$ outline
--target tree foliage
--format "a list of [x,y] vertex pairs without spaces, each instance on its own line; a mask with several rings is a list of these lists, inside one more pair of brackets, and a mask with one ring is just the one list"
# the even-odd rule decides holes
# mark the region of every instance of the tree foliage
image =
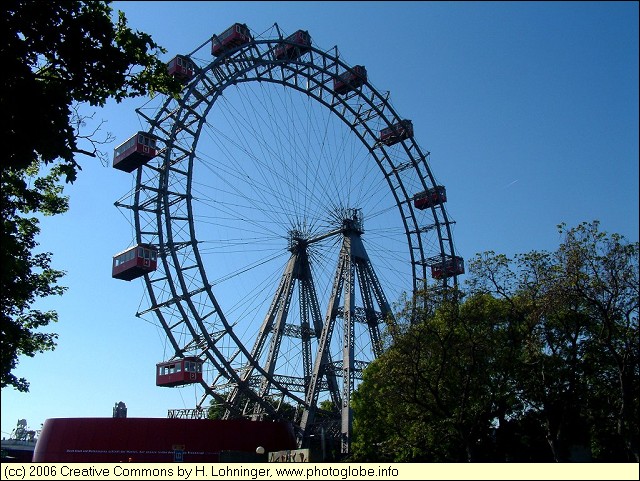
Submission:
[[[556,252],[532,252],[511,258],[491,252],[480,254],[471,263],[467,291],[454,302],[440,302],[438,308],[424,310],[418,323],[407,322],[403,334],[395,336],[392,347],[366,370],[363,382],[354,396],[354,459],[374,461],[565,461],[583,459],[638,462],[639,390],[639,290],[638,243],[629,243],[620,235],[601,232],[597,221],[569,229],[564,225],[558,226],[564,238]],[[398,317],[408,321],[409,308]]]
[[31,308],[36,299],[62,293],[65,289],[56,284],[64,272],[51,268],[51,253],[35,253],[39,229],[39,216],[60,214],[68,210],[68,199],[62,195],[61,181],[74,182],[80,168],[77,155],[100,156],[100,140],[90,133],[82,132],[83,119],[78,113],[78,106],[83,105],[99,108],[109,99],[121,100],[154,92],[177,93],[181,85],[167,74],[166,66],[158,57],[163,51],[147,34],[131,30],[122,12],[114,23],[108,1],[70,1],[34,2],[26,0],[6,0],[0,9],[0,61],[3,66],[0,89],[0,109],[3,113],[2,127],[3,151],[0,168],[2,227],[0,234],[0,256],[2,291],[0,295],[1,355],[1,387],[12,386],[21,391],[28,391],[28,382],[11,374],[21,355],[30,355],[55,348],[56,335],[34,332],[58,319],[55,311],[43,312]]
[[[53,311],[44,312],[30,307],[37,298],[62,294],[64,288],[56,285],[63,272],[51,268],[51,253],[34,254],[33,250],[37,245],[35,238],[39,231],[38,220],[33,214],[39,212],[45,215],[53,215],[67,211],[67,199],[60,195],[62,189],[57,182],[59,173],[54,170],[47,175],[35,177],[36,166],[22,172],[2,171],[2,194],[0,198],[0,208],[3,220],[0,249],[0,263],[2,271],[2,292],[0,296],[1,322],[2,330],[1,351],[2,387],[10,385],[21,391],[28,391],[28,382],[23,378],[18,379],[12,372],[18,362],[18,355],[34,356],[38,352],[54,349],[56,334],[34,332],[39,328],[57,320],[57,313]],[[27,187],[27,176],[32,182],[32,188]]]

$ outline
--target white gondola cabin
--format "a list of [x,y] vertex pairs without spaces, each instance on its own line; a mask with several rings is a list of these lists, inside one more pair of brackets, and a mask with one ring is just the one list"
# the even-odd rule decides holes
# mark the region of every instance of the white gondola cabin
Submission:
[[348,70],[340,74],[338,78],[334,80],[333,89],[336,94],[345,94],[361,86],[367,79],[367,72],[365,67],[361,65],[354,66],[352,71]]
[[380,131],[379,137],[379,141],[385,145],[390,146],[395,144],[412,136],[413,136],[413,126],[411,120],[405,119],[386,128]]
[[308,32],[309,31],[299,30],[286,38],[286,41],[291,43],[287,43],[283,42],[276,47],[274,52],[274,56],[277,60],[286,59],[292,60],[297,58],[310,50],[311,44],[311,38]]
[[417,209],[422,210],[438,205],[445,203],[447,200],[446,194],[446,190],[444,186],[436,186],[428,190],[419,193],[414,196],[414,207]]
[[130,281],[143,275],[157,270],[157,250],[154,246],[147,244],[139,244],[123,251],[117,254],[113,257],[112,272],[112,277],[118,279]]
[[465,273],[464,261],[463,257],[456,256],[431,265],[431,274],[433,278],[437,280],[463,274]]
[[181,55],[176,55],[167,65],[168,73],[179,80],[183,83],[187,83],[195,75],[196,69],[195,63],[185,56]]
[[249,43],[252,39],[248,26],[240,23],[235,23],[221,34],[212,36],[211,54],[214,56],[219,56],[232,49]]
[[152,134],[140,131],[118,146],[114,150],[113,168],[127,172],[132,172],[156,156],[158,152],[157,143],[157,137]]
[[171,387],[197,383],[203,380],[202,371],[203,361],[196,357],[191,356],[159,363],[156,366],[156,386]]

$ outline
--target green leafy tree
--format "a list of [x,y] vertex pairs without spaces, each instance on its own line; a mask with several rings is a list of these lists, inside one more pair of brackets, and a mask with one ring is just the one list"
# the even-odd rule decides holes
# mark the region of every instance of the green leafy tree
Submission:
[[156,92],[175,94],[181,89],[179,82],[168,75],[166,66],[158,57],[164,51],[147,34],[131,30],[121,11],[114,23],[108,1],[65,1],[37,2],[25,0],[6,0],[0,8],[0,61],[3,66],[0,90],[0,110],[3,114],[2,126],[3,150],[0,168],[2,227],[0,234],[0,258],[2,286],[0,297],[1,361],[0,387],[11,386],[21,391],[28,391],[28,381],[12,374],[20,355],[32,356],[55,347],[56,335],[35,332],[58,319],[55,311],[43,312],[31,307],[37,299],[62,293],[65,289],[56,284],[64,272],[51,268],[51,253],[35,253],[39,229],[39,216],[61,214],[67,210],[68,203],[62,192],[61,181],[74,182],[80,169],[77,156],[105,157],[99,146],[106,141],[97,137],[97,132],[81,132],[87,118],[79,114],[80,106],[101,107],[110,99],[120,100]]
[[514,304],[519,303],[528,327],[518,384],[531,416],[539,417],[555,461],[570,460],[572,449],[585,448],[597,459],[638,461],[639,340],[638,321],[639,304],[638,243],[629,243],[622,236],[599,231],[599,222],[595,221],[569,229],[563,224],[558,227],[563,240],[554,253],[535,252],[518,255],[512,260],[491,253],[478,257],[472,265],[472,290],[490,293]]
[[450,302],[424,303],[430,307],[422,311],[403,329],[396,329],[391,347],[365,371],[363,382],[354,395],[354,457],[359,460],[380,461],[568,461],[589,458],[602,461],[638,461],[639,351],[638,306],[639,243],[628,243],[622,236],[600,232],[598,221],[569,228],[558,226],[563,239],[556,252],[531,252],[510,258],[489,251],[470,260],[467,296],[449,296]]
[[574,300],[569,304],[572,316],[589,319],[584,332],[580,333],[580,343],[584,346],[580,352],[584,366],[584,379],[590,381],[586,387],[590,395],[586,404],[587,414],[592,420],[593,451],[598,455],[619,460],[639,461],[640,401],[640,333],[638,319],[640,310],[639,243],[629,243],[619,234],[609,234],[599,231],[599,222],[591,222],[568,230],[564,224],[559,227],[565,238],[557,254],[561,270],[559,291],[561,298]]
[[512,306],[523,335],[516,340],[520,352],[514,378],[514,384],[518,397],[525,408],[527,421],[540,424],[539,433],[543,432],[551,451],[552,459],[563,461],[568,459],[570,445],[584,444],[584,435],[575,428],[580,425],[583,414],[581,393],[583,388],[581,383],[579,357],[581,333],[587,320],[571,311],[566,299],[558,296],[557,287],[561,277],[560,269],[551,253],[535,252],[517,255],[514,260],[490,252],[476,257],[469,267],[473,277],[470,283],[473,292],[492,295]]
[[[53,311],[44,312],[30,307],[37,298],[63,294],[64,288],[56,285],[63,273],[50,267],[51,253],[34,254],[33,250],[37,245],[35,238],[39,230],[37,217],[24,215],[38,212],[45,215],[59,214],[67,210],[67,199],[60,194],[63,188],[57,184],[59,172],[53,171],[45,176],[36,176],[37,165],[20,172],[2,171],[2,193],[0,201],[3,223],[1,232],[0,261],[2,272],[2,292],[0,296],[2,331],[1,351],[2,387],[10,385],[21,391],[28,391],[28,382],[23,378],[18,379],[12,372],[18,362],[18,355],[34,356],[38,352],[54,349],[56,334],[35,332],[35,330],[57,320],[57,314]],[[27,177],[32,183],[32,188],[27,188]]]
[[363,382],[354,395],[354,459],[372,461],[417,461],[446,462],[475,461],[487,456],[492,444],[488,439],[493,422],[510,415],[514,405],[514,398],[511,371],[517,354],[508,339],[513,336],[509,305],[484,294],[467,299],[461,306],[454,302],[444,303],[432,314],[427,313],[420,323],[411,322],[413,311],[408,307],[399,318],[411,325],[402,335],[397,336],[392,347],[365,371]]

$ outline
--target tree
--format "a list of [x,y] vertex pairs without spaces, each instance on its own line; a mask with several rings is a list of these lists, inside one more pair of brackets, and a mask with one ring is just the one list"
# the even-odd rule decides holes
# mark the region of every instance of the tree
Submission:
[[[37,243],[35,237],[39,230],[36,217],[25,217],[18,215],[39,212],[45,215],[59,214],[67,210],[67,198],[60,196],[62,187],[57,184],[59,173],[54,170],[48,175],[34,178],[37,165],[22,172],[2,171],[2,194],[0,198],[0,208],[3,220],[0,249],[0,264],[2,268],[2,292],[0,296],[2,331],[1,351],[2,387],[10,385],[21,391],[28,391],[28,382],[23,378],[19,379],[11,373],[18,363],[18,355],[34,356],[36,352],[41,352],[55,348],[56,334],[33,332],[39,328],[57,320],[57,314],[51,311],[45,312],[28,308],[37,298],[62,294],[65,288],[55,285],[63,273],[50,267],[51,253],[32,254]],[[26,177],[33,179],[33,188],[27,188]]]
[[365,370],[363,381],[354,395],[354,458],[371,461],[458,461],[462,460],[507,461],[566,461],[590,458],[603,461],[638,461],[639,350],[638,327],[638,243],[628,243],[622,236],[600,232],[598,221],[568,229],[559,225],[563,240],[556,252],[533,252],[516,255],[514,259],[491,252],[478,255],[470,262],[466,296],[450,296],[448,301],[421,311],[411,327],[399,330],[389,350]]
[[617,234],[609,235],[600,231],[598,222],[582,224],[572,229],[567,229],[565,225],[558,226],[566,238],[557,253],[558,261],[562,267],[559,291],[562,298],[576,299],[571,305],[573,315],[589,319],[583,339],[586,374],[590,382],[588,389],[594,394],[588,399],[587,412],[593,421],[592,435],[597,439],[609,440],[605,444],[597,441],[593,442],[595,451],[610,458],[622,453],[622,459],[639,462],[640,390],[640,332],[638,323],[640,290],[639,267],[639,244],[628,244],[623,237]]
[[[78,114],[79,104],[99,108],[109,99],[120,100],[156,92],[176,94],[182,86],[169,75],[158,54],[165,52],[147,34],[130,30],[123,12],[119,12],[117,22],[113,22],[110,2],[98,1],[33,2],[26,0],[4,1],[0,16],[0,58],[3,68],[0,90],[0,111],[4,112],[1,130],[3,141],[3,158],[0,168],[2,227],[0,234],[0,254],[2,289],[0,296],[1,356],[0,387],[11,386],[21,391],[28,391],[28,382],[11,374],[21,355],[30,355],[55,348],[56,335],[34,332],[58,319],[55,311],[41,312],[31,307],[38,298],[62,294],[64,288],[56,285],[63,273],[50,267],[51,253],[34,253],[39,226],[38,215],[56,215],[67,211],[67,201],[60,181],[73,182],[81,168],[76,156],[100,157],[100,141],[94,133],[81,132],[84,118]],[[87,146],[78,145],[83,140]]]
[[[508,338],[513,337],[510,305],[485,295],[476,295],[460,305],[455,302],[445,302],[432,314],[420,317],[422,322],[414,323],[401,335],[397,336],[392,347],[366,369],[363,382],[354,395],[354,459],[370,461],[414,461],[445,462],[476,461],[488,457],[492,423],[511,414],[514,404],[511,373],[516,353]],[[413,312],[409,306],[398,318],[410,324]]]
[[639,243],[628,243],[622,236],[599,231],[599,222],[595,221],[569,229],[563,224],[557,227],[564,240],[554,253],[533,252],[519,255],[513,260],[491,254],[478,257],[472,265],[472,289],[493,294],[512,303],[521,302],[529,326],[522,366],[525,370],[519,377],[519,384],[529,408],[541,418],[554,459],[562,462],[569,458],[572,448],[585,447],[597,458],[617,461],[638,459],[639,341],[638,319],[639,307]]

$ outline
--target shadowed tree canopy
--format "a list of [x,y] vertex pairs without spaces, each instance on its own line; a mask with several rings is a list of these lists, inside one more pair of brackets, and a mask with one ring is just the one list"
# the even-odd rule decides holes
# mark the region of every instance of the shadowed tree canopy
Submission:
[[108,1],[58,1],[38,2],[22,0],[6,0],[0,8],[0,62],[2,66],[0,91],[1,131],[3,142],[2,161],[0,167],[2,227],[0,233],[0,258],[2,290],[0,295],[1,359],[1,387],[12,386],[21,391],[28,391],[28,382],[12,374],[20,355],[30,355],[55,348],[56,334],[34,332],[57,320],[55,311],[42,312],[31,308],[36,299],[63,293],[64,289],[56,284],[64,272],[50,268],[51,254],[34,252],[38,244],[36,237],[39,232],[38,216],[59,214],[68,210],[68,199],[62,195],[61,179],[72,183],[81,169],[77,156],[99,157],[101,141],[95,137],[95,131],[88,135],[80,130],[85,123],[78,113],[78,106],[102,107],[108,99],[120,100],[156,92],[175,94],[181,89],[180,84],[167,73],[166,65],[158,58],[165,51],[147,34],[131,30],[121,11],[114,20]]
[[531,252],[510,258],[489,251],[472,258],[466,292],[438,301],[438,292],[426,291],[427,307],[419,314],[417,323],[412,323],[410,307],[396,317],[405,320],[404,329],[394,334],[393,346],[365,370],[363,381],[354,395],[354,459],[361,461],[422,461],[449,462],[472,461],[559,462],[592,460],[614,462],[638,462],[640,414],[639,243],[629,243],[621,235],[600,232],[597,220],[569,229],[564,225],[558,227],[564,238],[556,252]]

